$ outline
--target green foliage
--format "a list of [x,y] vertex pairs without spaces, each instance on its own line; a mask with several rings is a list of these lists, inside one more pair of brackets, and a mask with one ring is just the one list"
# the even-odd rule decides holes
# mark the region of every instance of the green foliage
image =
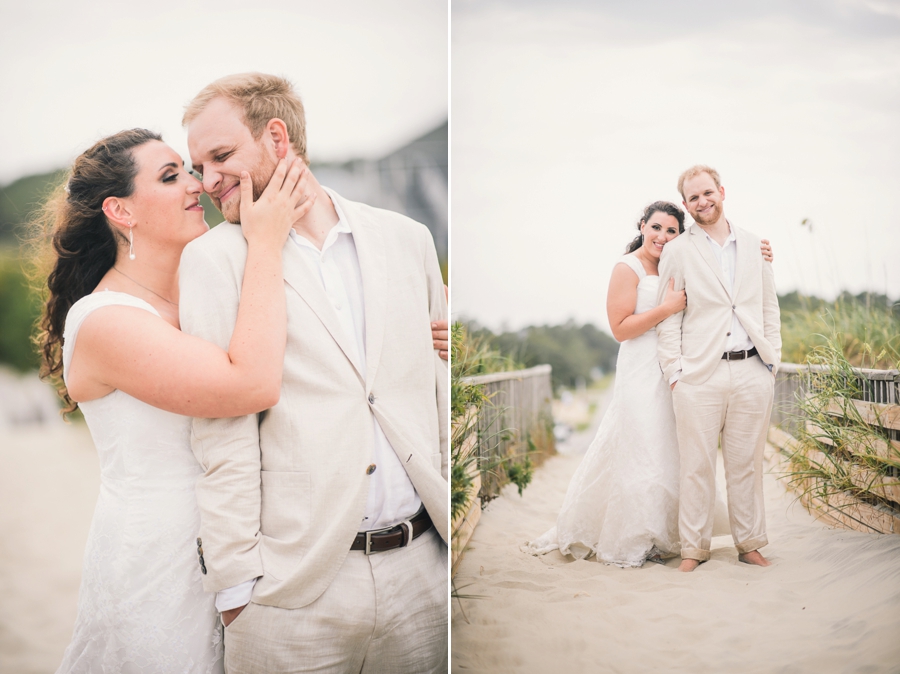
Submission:
[[492,348],[490,340],[482,335],[470,333],[466,326],[458,322],[451,325],[451,418],[461,418],[468,408],[473,405],[479,407],[484,401],[483,394],[480,386],[464,383],[463,378],[497,372],[512,371],[525,368],[522,364]]
[[66,174],[66,170],[57,170],[51,172],[26,176],[5,186],[0,186],[0,243],[8,245],[17,244],[25,232],[25,226],[32,214],[50,194]]
[[590,324],[578,325],[572,320],[563,325],[553,326],[532,326],[517,332],[506,332],[495,335],[486,328],[473,327],[472,334],[502,354],[520,361],[527,367],[546,363],[552,365],[552,378],[554,390],[562,386],[574,387],[579,380],[590,382],[597,368],[604,372],[614,371],[619,345],[611,336]]
[[465,378],[488,373],[521,369],[522,365],[492,349],[487,340],[478,336],[471,336],[466,327],[458,322],[451,325],[451,465],[450,469],[451,487],[451,518],[455,518],[469,507],[474,476],[478,470],[491,470],[497,466],[478,466],[479,456],[488,454],[486,445],[498,441],[499,437],[485,438],[477,434],[476,418],[479,412],[489,401],[482,386],[465,382]]
[[534,472],[534,467],[531,456],[537,449],[529,435],[528,442],[529,450],[522,460],[517,462],[507,459],[506,471],[509,481],[517,486],[519,496],[522,497],[524,488],[531,482]]
[[791,453],[788,471],[782,476],[803,494],[812,494],[832,507],[841,508],[842,499],[833,499],[836,494],[848,494],[868,502],[896,507],[886,496],[886,490],[900,485],[900,450],[890,442],[888,432],[882,427],[868,423],[853,401],[863,399],[862,381],[845,355],[839,335],[822,336],[824,343],[814,348],[808,356],[808,363],[819,367],[810,373],[807,392],[800,392],[798,400],[800,409],[797,420],[797,441]]
[[805,363],[816,357],[819,348],[837,347],[851,366],[876,369],[897,369],[900,365],[900,303],[892,303],[886,296],[863,293],[855,296],[845,292],[832,302],[793,293],[780,297],[783,347],[782,358],[783,362]]
[[40,359],[31,341],[32,332],[41,310],[40,298],[32,291],[16,249],[0,249],[0,362],[11,366],[20,371],[36,370],[40,365]]

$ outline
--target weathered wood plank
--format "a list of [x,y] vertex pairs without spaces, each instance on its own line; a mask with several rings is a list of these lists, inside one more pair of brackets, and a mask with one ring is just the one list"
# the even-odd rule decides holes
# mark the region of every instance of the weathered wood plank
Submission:
[[823,465],[832,464],[840,468],[854,485],[859,488],[900,506],[900,480],[882,475],[865,466],[821,451],[808,449],[805,453],[813,463]]
[[[876,403],[857,400],[850,400],[859,413],[862,420],[871,425],[880,426],[894,430],[900,430],[900,405]],[[838,404],[832,401],[826,409],[827,413],[837,416],[844,416],[844,409]]]
[[[875,437],[869,437],[864,443],[850,439],[844,441],[842,449],[854,455],[863,457],[873,455],[883,459],[892,460],[900,460],[900,441],[891,440]],[[806,432],[823,444],[834,446],[834,441],[826,434],[824,430],[812,421],[806,421]]]
[[839,526],[859,531],[883,533],[900,533],[900,515],[871,505],[842,492],[829,495],[827,501],[810,491],[801,494],[800,500],[810,512],[819,519],[832,522]]
[[481,476],[478,472],[473,478],[473,484],[470,490],[470,505],[466,512],[460,516],[452,523],[451,554],[451,578],[456,573],[466,547],[473,534],[481,516],[481,500],[477,495],[481,485]]
[[798,447],[796,439],[788,433],[779,428],[772,426],[770,426],[768,433],[768,441],[772,444],[780,449],[790,452],[796,451]]

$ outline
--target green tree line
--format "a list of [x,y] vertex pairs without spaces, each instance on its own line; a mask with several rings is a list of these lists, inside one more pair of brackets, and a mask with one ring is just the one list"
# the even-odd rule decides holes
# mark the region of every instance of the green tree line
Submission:
[[[782,324],[783,362],[806,363],[815,350],[829,342],[839,343],[847,360],[854,366],[878,369],[900,369],[900,302],[893,302],[884,294],[842,292],[834,301],[803,295],[795,291],[779,296]],[[470,333],[485,341],[490,348],[529,367],[545,363],[552,365],[554,390],[560,387],[574,387],[580,379],[589,383],[598,370],[604,373],[614,371],[619,345],[610,335],[589,323],[581,325],[570,321],[562,325],[531,326],[518,331],[505,331],[496,334],[474,323],[469,324]]]

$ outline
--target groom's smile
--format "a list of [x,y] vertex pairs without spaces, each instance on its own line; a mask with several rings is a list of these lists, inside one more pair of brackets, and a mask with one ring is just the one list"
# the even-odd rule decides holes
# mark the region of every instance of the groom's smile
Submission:
[[275,167],[275,161],[266,156],[267,149],[262,140],[255,139],[243,120],[240,111],[230,102],[221,98],[212,101],[188,124],[188,146],[194,169],[201,174],[204,190],[229,222],[240,224],[240,173],[247,170],[251,175],[254,187],[254,198],[258,198],[267,184]]

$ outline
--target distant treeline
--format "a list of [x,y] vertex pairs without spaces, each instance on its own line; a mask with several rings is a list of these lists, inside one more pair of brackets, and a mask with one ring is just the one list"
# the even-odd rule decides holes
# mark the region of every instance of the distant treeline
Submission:
[[471,334],[487,341],[490,347],[528,367],[540,364],[551,364],[554,390],[560,387],[575,387],[579,382],[590,383],[594,377],[614,370],[619,344],[609,335],[591,324],[579,325],[571,320],[561,326],[533,326],[514,332],[493,333],[489,330],[474,323],[468,325]]
[[[833,302],[793,292],[779,296],[782,323],[783,361],[803,364],[810,353],[830,339],[835,340],[841,345],[848,360],[855,366],[882,369],[894,369],[900,367],[900,302],[893,302],[883,294],[842,292]],[[518,331],[509,331],[496,334],[474,322],[469,322],[470,333],[485,340],[490,347],[528,367],[545,363],[552,365],[554,388],[575,386],[580,380],[589,383],[597,374],[614,371],[619,344],[609,335],[592,324],[580,325],[571,320],[563,325],[531,326]]]

